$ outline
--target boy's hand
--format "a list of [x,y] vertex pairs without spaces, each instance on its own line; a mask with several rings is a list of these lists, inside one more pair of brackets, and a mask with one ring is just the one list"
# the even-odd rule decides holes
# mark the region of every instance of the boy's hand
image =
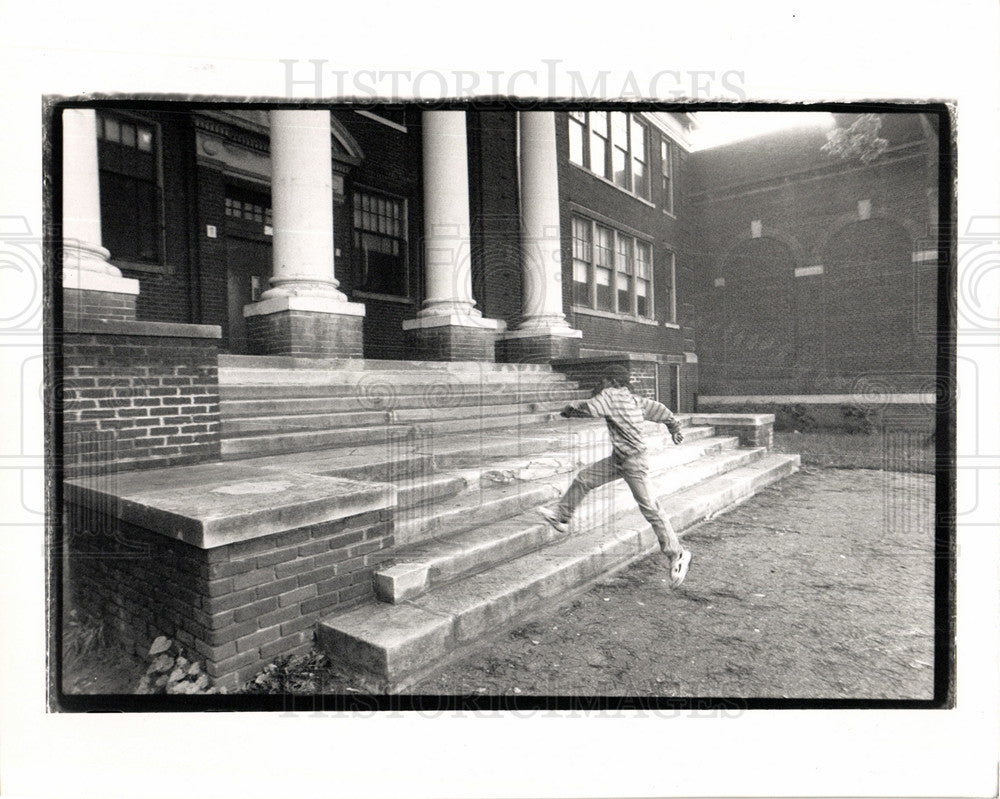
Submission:
[[679,431],[671,433],[672,442],[676,445],[680,445],[684,440],[683,434]]

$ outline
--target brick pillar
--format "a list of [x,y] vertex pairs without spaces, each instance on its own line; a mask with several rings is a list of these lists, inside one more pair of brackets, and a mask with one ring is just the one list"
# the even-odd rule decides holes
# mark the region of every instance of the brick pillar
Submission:
[[554,112],[520,112],[521,259],[523,272],[523,289],[522,320],[515,329],[504,334],[498,348],[503,361],[547,361],[578,356],[582,331],[570,328],[563,311],[562,270],[560,255],[560,213]]
[[484,318],[476,307],[472,296],[466,118],[465,111],[424,111],[422,116],[423,138],[425,243],[424,248],[427,294],[417,318],[404,321],[403,328],[410,336],[420,357],[436,360],[494,360],[494,344],[497,333],[503,326],[503,321]]
[[270,112],[271,134],[273,225],[273,274],[270,288],[261,295],[261,300],[243,307],[251,349],[261,354],[360,358],[362,354],[362,319],[366,311],[363,304],[349,302],[338,288],[334,262],[331,117],[328,110],[290,110]]
[[69,319],[96,318],[124,320],[135,319],[135,302],[140,288],[137,280],[124,278],[120,270],[108,261],[110,254],[101,244],[100,199],[96,112],[91,109],[67,109],[62,112],[63,132],[63,234],[61,254],[64,308],[64,317]]

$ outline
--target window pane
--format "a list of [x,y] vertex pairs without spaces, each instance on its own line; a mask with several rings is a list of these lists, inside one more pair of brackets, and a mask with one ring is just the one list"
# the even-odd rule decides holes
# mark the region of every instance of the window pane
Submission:
[[587,262],[591,261],[591,222],[574,217],[572,224],[573,254],[574,259],[580,259]]
[[571,118],[569,122],[569,136],[570,158],[571,162],[583,166],[585,165],[584,156],[584,127],[573,119]]
[[[613,231],[598,224],[596,230],[595,252],[597,265],[605,268],[609,270],[613,267]],[[610,276],[608,279],[610,285]]]
[[126,123],[121,125],[121,140],[122,144],[132,147],[136,146],[136,129],[134,125]]
[[607,139],[608,131],[607,112],[590,112],[590,124],[592,132],[601,136]]
[[631,130],[632,137],[631,146],[631,151],[634,157],[646,160],[645,137],[645,129],[643,125],[639,123],[633,116]]
[[150,128],[143,126],[139,126],[138,131],[138,149],[145,152],[151,152],[153,143],[153,133]]
[[632,250],[633,240],[629,237],[619,234],[618,237],[616,253],[617,255],[616,267],[618,271],[628,274],[632,274]]
[[592,133],[590,145],[590,170],[598,174],[606,177],[607,168],[606,163],[607,145],[605,140],[595,133]]
[[636,241],[636,273],[639,278],[648,279],[650,276],[650,247],[648,243],[640,241]]
[[118,121],[110,117],[106,117],[104,120],[104,136],[107,141],[118,142],[120,139],[120,130]]
[[615,146],[628,150],[628,115],[624,112],[611,112],[612,137],[612,141]]
[[626,189],[629,188],[629,181],[627,153],[616,146],[613,149],[613,177],[615,184]]
[[632,166],[633,191],[641,197],[648,199],[649,191],[648,176],[646,172],[645,165],[641,160],[634,159]]
[[632,281],[631,277],[619,272],[616,277],[618,313],[632,313],[631,285]]
[[650,317],[649,286],[647,281],[643,280],[637,280],[636,285],[636,311],[639,316]]
[[610,269],[598,268],[595,271],[596,287],[596,308],[609,311],[613,310],[613,298],[611,285],[612,281],[611,279],[612,273]]

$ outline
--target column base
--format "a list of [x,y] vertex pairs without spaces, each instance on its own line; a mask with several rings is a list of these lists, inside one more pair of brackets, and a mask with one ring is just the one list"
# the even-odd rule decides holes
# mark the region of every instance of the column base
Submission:
[[139,292],[139,281],[118,275],[73,269],[63,271],[63,319],[79,320],[84,319],[109,319],[119,321],[134,321],[136,317],[136,299]]
[[539,328],[514,330],[501,337],[496,346],[497,360],[501,362],[516,363],[546,363],[560,359],[574,359],[579,357],[582,337],[582,332],[571,328]]
[[245,323],[250,353],[261,355],[283,355],[296,357],[363,358],[362,329],[365,309],[362,304],[345,302],[320,302],[310,299],[289,297],[255,303],[244,307]]
[[403,321],[403,328],[416,359],[439,361],[475,361],[494,362],[497,336],[504,326],[503,321],[476,317],[445,316],[441,317],[424,317]]

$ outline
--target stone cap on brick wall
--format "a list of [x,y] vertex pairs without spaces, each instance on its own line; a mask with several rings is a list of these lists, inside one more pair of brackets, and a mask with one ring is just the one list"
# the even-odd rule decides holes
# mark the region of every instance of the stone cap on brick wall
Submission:
[[646,363],[661,363],[680,364],[685,362],[684,355],[632,352],[620,352],[595,355],[587,355],[576,358],[562,359],[556,359],[551,362],[553,368],[560,369],[576,366],[586,367],[591,365],[596,366],[607,363],[621,363],[625,362]]
[[125,522],[206,549],[246,541],[277,533],[396,507],[397,488],[391,484],[359,481],[301,473],[286,468],[249,466],[232,463],[209,463],[153,470],[135,471],[65,481],[65,501],[102,511]]
[[216,325],[120,320],[80,317],[65,318],[60,332],[68,333],[160,337],[216,339],[221,339],[221,327]]
[[755,426],[775,423],[775,414],[761,414],[743,413],[739,414],[713,413],[695,413],[686,415],[692,420],[692,424],[707,425],[729,425],[734,426],[738,425]]

